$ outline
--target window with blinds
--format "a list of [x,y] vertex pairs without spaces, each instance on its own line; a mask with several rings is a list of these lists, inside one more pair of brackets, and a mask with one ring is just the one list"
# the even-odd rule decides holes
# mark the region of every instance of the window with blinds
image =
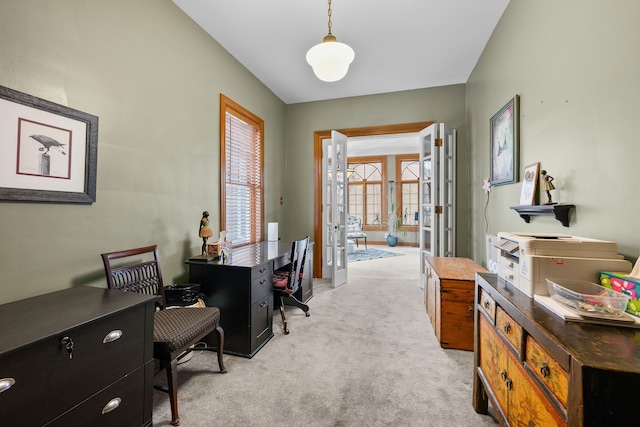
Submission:
[[234,247],[255,243],[262,241],[263,207],[263,143],[264,121],[223,95],[221,95],[221,153],[220,157],[221,167],[221,221],[220,230],[227,230],[227,240],[232,241]]

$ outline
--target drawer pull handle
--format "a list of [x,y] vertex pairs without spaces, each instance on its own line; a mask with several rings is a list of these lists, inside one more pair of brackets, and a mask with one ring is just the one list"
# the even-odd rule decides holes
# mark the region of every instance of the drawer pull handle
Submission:
[[501,377],[503,381],[506,381],[507,379],[507,374],[506,370],[503,370],[501,373]]
[[121,402],[121,398],[117,397],[108,402],[103,408],[102,410],[102,414],[106,414],[118,408]]
[[507,389],[507,390],[511,391],[513,387],[513,383],[511,378],[507,379],[505,384]]
[[547,362],[543,362],[540,368],[540,372],[543,378],[550,376],[550,368]]
[[112,331],[105,336],[103,340],[103,343],[109,343],[117,340],[121,338],[122,334],[121,330],[116,329]]
[[0,393],[1,393],[7,390],[16,383],[14,378],[3,378],[1,379],[0,380]]
[[487,299],[484,303],[485,310],[486,309],[488,310],[490,307],[490,303]]
[[505,327],[504,325],[504,330],[506,334],[510,334],[511,332],[511,327],[510,322],[506,322]]
[[262,279],[259,283],[261,285],[265,284],[266,283],[266,279]]
[[269,304],[265,301],[263,301],[260,305],[261,308],[263,308]]

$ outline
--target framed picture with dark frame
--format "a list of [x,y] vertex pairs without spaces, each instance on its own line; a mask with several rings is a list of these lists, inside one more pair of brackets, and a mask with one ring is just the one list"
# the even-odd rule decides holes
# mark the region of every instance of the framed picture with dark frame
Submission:
[[537,190],[540,166],[539,162],[528,165],[523,169],[522,189],[521,187],[520,205],[525,206],[530,206],[535,204],[535,198]]
[[98,117],[5,87],[0,86],[0,200],[17,201],[92,204],[96,199],[97,154],[98,134]]
[[490,156],[490,184],[494,186],[514,183],[518,182],[519,154],[519,96],[516,95],[490,119],[490,147],[491,151]]

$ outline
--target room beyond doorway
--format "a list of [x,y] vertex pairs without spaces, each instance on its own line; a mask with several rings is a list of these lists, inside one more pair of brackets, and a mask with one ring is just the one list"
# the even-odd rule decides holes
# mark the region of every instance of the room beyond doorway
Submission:
[[[322,270],[324,253],[322,221],[322,202],[323,198],[322,177],[322,141],[331,137],[331,130],[314,131],[314,245],[317,250],[314,250],[313,271],[313,277],[318,278],[322,277]],[[339,132],[349,137],[370,136],[418,132],[432,124],[434,122],[419,122],[413,123],[368,127],[344,129],[338,129]]]

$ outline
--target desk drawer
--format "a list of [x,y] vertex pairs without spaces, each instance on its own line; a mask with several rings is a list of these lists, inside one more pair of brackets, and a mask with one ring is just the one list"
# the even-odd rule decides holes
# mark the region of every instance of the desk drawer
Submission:
[[257,265],[251,268],[251,279],[252,281],[260,278],[271,273],[272,273],[272,263],[271,262],[267,262],[259,265]]
[[251,281],[251,305],[257,302],[268,294],[272,293],[273,289],[273,274],[267,274]]
[[[103,389],[114,381],[144,364],[144,332],[145,306],[141,305],[125,312],[101,318],[94,321],[38,341],[17,351],[10,352],[0,359],[0,378],[10,377],[15,379],[15,383],[11,388],[0,394],[0,412],[3,425],[24,425],[25,421],[30,425],[41,425],[81,402],[99,390]],[[72,359],[61,342],[66,335],[74,341]],[[113,331],[121,331],[121,337],[106,343],[102,341]]]

